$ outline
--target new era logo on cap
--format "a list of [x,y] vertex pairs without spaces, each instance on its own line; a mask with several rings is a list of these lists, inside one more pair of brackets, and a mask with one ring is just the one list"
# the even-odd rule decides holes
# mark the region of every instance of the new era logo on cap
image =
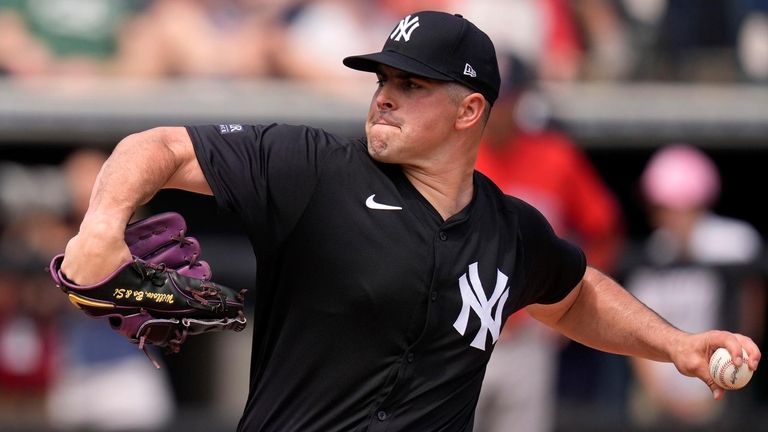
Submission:
[[381,52],[344,58],[344,64],[350,68],[371,72],[377,72],[380,65],[385,65],[420,76],[437,80],[458,82],[483,95],[488,102],[492,104],[498,96],[500,81],[498,65],[493,44],[488,36],[464,17],[443,12],[429,11],[422,11],[405,16],[395,27],[387,39]]
[[475,76],[476,78],[477,74],[476,72],[469,63],[466,63],[464,69],[464,75],[466,75],[474,78]]

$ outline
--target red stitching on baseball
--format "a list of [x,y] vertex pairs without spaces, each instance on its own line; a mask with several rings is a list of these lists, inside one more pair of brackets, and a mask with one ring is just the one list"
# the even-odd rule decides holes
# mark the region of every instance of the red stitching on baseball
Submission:
[[[733,365],[733,359],[729,360],[724,364],[721,367],[718,375],[720,383],[722,386],[730,388],[734,387],[735,381],[734,379],[734,383],[728,383],[730,382],[725,380],[725,370],[729,367],[727,366]],[[735,375],[737,371],[734,371],[734,377],[735,379]]]

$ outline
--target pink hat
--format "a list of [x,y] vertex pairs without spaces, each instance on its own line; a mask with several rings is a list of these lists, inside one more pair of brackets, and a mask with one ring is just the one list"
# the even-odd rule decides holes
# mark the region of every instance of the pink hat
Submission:
[[708,156],[696,148],[686,144],[674,144],[660,150],[655,153],[647,165],[641,177],[641,183],[642,191],[648,201],[652,204],[675,209],[686,209],[710,206],[718,196],[720,189],[720,178],[717,167]]

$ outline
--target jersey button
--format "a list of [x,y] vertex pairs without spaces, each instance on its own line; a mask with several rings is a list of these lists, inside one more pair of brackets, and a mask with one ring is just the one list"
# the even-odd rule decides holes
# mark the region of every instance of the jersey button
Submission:
[[439,234],[439,236],[440,240],[445,241],[446,241],[448,237],[446,233],[443,231],[442,230]]
[[414,361],[414,357],[415,357],[413,353],[408,353],[406,359],[408,363],[412,363]]
[[387,413],[384,411],[379,411],[377,414],[377,418],[381,421],[387,420],[386,419],[387,417]]
[[432,291],[430,296],[432,301],[436,301],[438,297],[438,295],[437,291]]

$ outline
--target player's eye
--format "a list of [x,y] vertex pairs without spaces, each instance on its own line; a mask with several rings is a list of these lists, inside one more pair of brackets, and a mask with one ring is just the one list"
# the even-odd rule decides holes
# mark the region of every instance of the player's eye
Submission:
[[403,82],[403,88],[407,90],[414,90],[422,88],[422,85],[415,81],[410,79]]

